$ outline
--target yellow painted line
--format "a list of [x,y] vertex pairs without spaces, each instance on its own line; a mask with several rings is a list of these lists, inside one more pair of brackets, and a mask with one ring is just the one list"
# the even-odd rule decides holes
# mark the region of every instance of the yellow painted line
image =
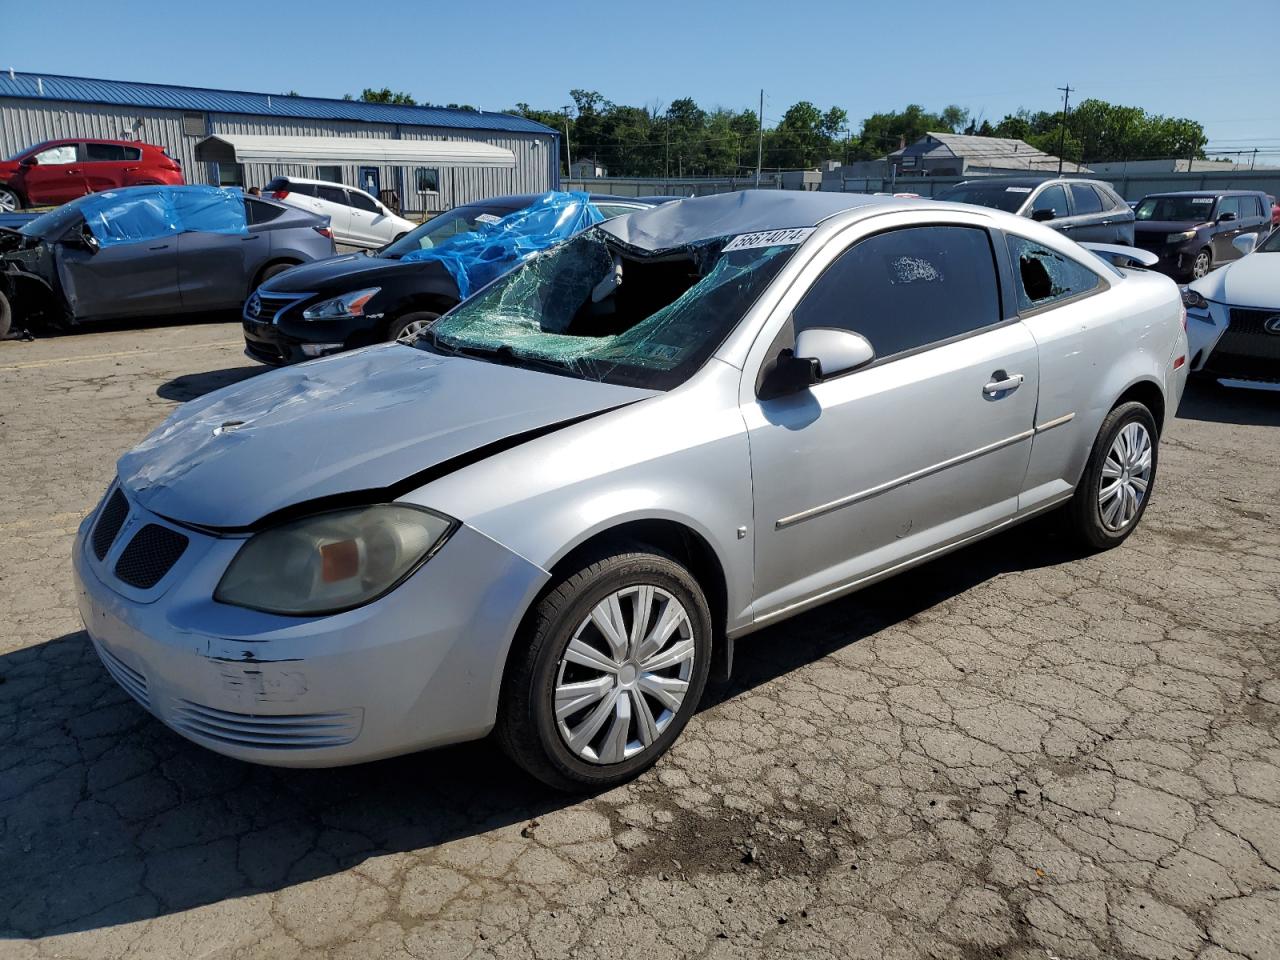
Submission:
[[0,367],[0,370],[19,370],[126,357],[142,356],[236,345],[243,345],[244,340],[228,340],[149,350],[135,350],[32,361]]

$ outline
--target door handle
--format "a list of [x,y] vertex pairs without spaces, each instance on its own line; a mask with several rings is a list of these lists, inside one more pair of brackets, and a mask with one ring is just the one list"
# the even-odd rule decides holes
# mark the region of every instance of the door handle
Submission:
[[249,235],[241,238],[243,242],[247,242],[253,240],[260,239],[262,235],[254,234]]
[[165,244],[161,245],[148,247],[148,251],[156,251],[169,249],[169,244]]
[[1019,374],[1008,375],[1001,369],[992,374],[993,379],[983,387],[982,392],[987,398],[997,398],[1001,395],[1017,389],[1022,383],[1025,375]]

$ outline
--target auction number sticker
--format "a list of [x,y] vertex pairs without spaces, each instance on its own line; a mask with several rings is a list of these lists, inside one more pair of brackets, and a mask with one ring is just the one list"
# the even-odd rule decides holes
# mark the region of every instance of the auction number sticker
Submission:
[[499,223],[501,218],[492,214],[485,213],[479,215],[475,218],[477,223],[490,224],[488,225]]
[[722,250],[723,253],[741,250],[775,246],[796,245],[801,243],[814,232],[815,227],[781,229],[735,236]]
[[1031,192],[1033,188],[1029,187],[1015,186],[1010,186],[1006,188],[1006,192],[1021,194],[1027,194]]

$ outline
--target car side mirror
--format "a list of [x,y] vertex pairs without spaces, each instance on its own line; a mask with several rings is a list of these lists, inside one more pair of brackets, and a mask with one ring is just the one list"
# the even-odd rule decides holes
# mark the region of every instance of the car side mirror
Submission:
[[1258,244],[1258,235],[1250,233],[1240,235],[1232,240],[1233,246],[1244,256],[1251,254]]
[[1228,222],[1237,220],[1238,218],[1236,213],[1228,211],[1219,215],[1218,222]]
[[824,379],[862,367],[875,358],[874,346],[863,335],[845,329],[816,327],[803,330],[796,337],[795,356],[801,360],[817,361],[818,367],[818,377]]
[[1037,209],[1032,212],[1032,220],[1039,222],[1043,222],[1055,219],[1055,212],[1051,209],[1045,208]]
[[23,167],[39,166],[38,158],[33,156],[23,158],[19,161],[19,165]]

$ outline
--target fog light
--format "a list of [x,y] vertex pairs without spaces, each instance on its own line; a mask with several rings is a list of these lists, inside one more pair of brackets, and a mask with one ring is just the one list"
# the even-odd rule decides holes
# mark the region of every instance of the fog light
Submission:
[[317,357],[340,350],[344,345],[341,343],[305,343],[301,345],[301,350],[304,355],[310,357]]

